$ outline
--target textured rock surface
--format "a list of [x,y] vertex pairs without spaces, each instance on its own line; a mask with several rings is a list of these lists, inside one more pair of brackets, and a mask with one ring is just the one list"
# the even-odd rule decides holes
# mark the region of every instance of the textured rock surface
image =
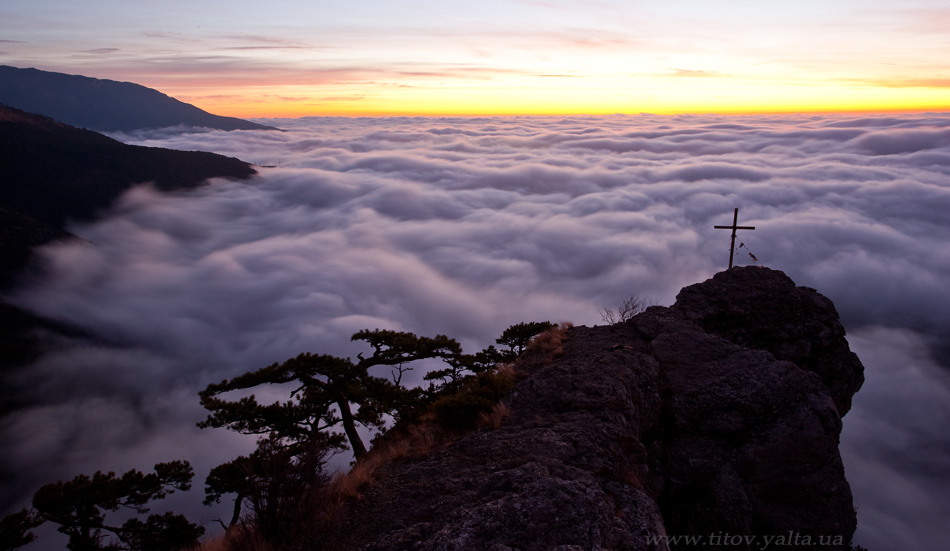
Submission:
[[[783,273],[761,268],[735,268],[707,282],[685,289],[674,308],[653,307],[629,322],[606,327],[572,328],[560,354],[549,363],[522,361],[529,373],[505,400],[512,413],[497,430],[483,429],[430,456],[397,461],[382,468],[361,500],[351,505],[335,538],[338,548],[372,550],[632,550],[667,549],[667,543],[650,539],[657,536],[747,535],[761,537],[785,535],[850,539],[856,524],[851,495],[837,449],[841,421],[826,380],[842,393],[835,398],[850,403],[837,380],[850,380],[863,369],[848,349],[830,301],[810,290],[797,289]],[[787,347],[773,333],[767,343],[778,352],[743,345],[761,337],[756,327],[740,326],[760,317],[728,306],[730,298],[753,309],[770,303],[769,327],[787,328]],[[719,549],[707,538],[698,544],[670,543],[672,549]],[[816,356],[815,350],[838,350],[838,364]],[[765,540],[757,539],[750,544],[722,546],[729,549],[761,549]],[[811,362],[805,368],[777,355]],[[716,297],[724,288],[732,295],[725,302]],[[799,301],[785,309],[778,306],[785,300]],[[789,319],[774,319],[787,310]]]
[[741,267],[717,274],[711,280],[682,289],[673,307],[707,331],[741,346],[769,351],[778,359],[791,361],[803,369],[817,373],[831,394],[842,417],[850,410],[852,397],[864,383],[863,367],[844,339],[845,331],[830,300],[809,287],[797,287],[784,273],[757,267]]

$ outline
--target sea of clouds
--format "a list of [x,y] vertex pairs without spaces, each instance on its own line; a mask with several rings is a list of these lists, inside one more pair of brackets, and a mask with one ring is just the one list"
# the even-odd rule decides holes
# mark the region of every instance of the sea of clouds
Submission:
[[366,350],[348,337],[363,327],[455,336],[470,353],[488,345],[511,323],[544,320],[602,324],[599,310],[635,293],[669,305],[681,287],[709,278],[728,263],[729,233],[712,227],[731,224],[735,206],[741,223],[757,229],[739,232],[737,264],[757,263],[785,272],[799,284],[816,288],[836,303],[852,345],[866,366],[867,380],[845,420],[841,449],[858,510],[857,542],[874,551],[945,548],[945,514],[950,505],[950,261],[950,114],[907,115],[675,116],[427,118],[316,118],[260,120],[286,131],[158,132],[116,136],[128,143],[221,153],[265,166],[249,181],[216,180],[198,190],[163,195],[144,185],[128,193],[98,221],[69,228],[87,241],[56,245],[41,251],[49,272],[24,284],[7,299],[49,317],[69,322],[104,340],[63,343],[18,377],[27,406],[0,422],[0,463],[11,481],[1,503],[9,509],[23,506],[39,484],[97,470],[147,469],[158,460],[187,459],[196,467],[196,490],[167,500],[173,508],[209,525],[228,510],[201,508],[201,486],[208,469],[252,448],[252,441],[223,430],[198,430],[194,424],[205,416],[196,395],[206,385],[307,351],[347,356]]

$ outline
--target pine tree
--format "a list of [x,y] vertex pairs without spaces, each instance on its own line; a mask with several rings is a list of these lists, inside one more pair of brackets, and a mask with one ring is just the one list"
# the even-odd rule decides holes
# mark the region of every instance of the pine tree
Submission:
[[66,548],[72,551],[126,550],[145,551],[175,551],[196,547],[204,529],[188,521],[184,516],[171,513],[149,515],[144,522],[138,518],[131,518],[120,526],[106,525],[106,513],[124,508],[143,515],[150,510],[145,506],[149,501],[163,498],[177,490],[188,491],[193,474],[190,463],[183,461],[155,464],[153,473],[145,474],[134,469],[116,477],[114,472],[96,472],[93,476],[79,475],[69,481],[44,485],[33,496],[33,510],[25,510],[6,517],[0,524],[4,550],[17,548],[34,540],[34,535],[29,531],[45,522],[59,524],[58,531],[70,537]]

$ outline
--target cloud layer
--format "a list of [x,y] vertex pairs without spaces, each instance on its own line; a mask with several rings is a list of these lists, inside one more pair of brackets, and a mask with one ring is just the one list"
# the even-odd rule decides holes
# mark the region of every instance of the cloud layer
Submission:
[[[205,385],[307,351],[350,356],[362,350],[348,336],[361,328],[386,328],[455,336],[469,352],[487,345],[510,323],[545,319],[601,324],[598,310],[636,292],[668,305],[682,286],[706,279],[728,263],[729,233],[712,227],[731,223],[732,209],[739,206],[740,223],[757,229],[740,233],[739,265],[753,263],[747,253],[833,299],[869,371],[867,389],[858,395],[842,436],[849,477],[860,506],[857,542],[874,549],[938,549],[939,515],[905,515],[915,507],[950,506],[946,472],[950,438],[932,428],[949,416],[945,334],[950,333],[950,222],[950,114],[877,116],[699,116],[305,119],[263,120],[288,132],[155,133],[118,136],[129,143],[214,151],[269,166],[250,182],[216,181],[194,192],[162,196],[146,186],[130,191],[100,222],[70,228],[90,242],[47,248],[48,276],[25,285],[11,299],[46,315],[74,323],[111,340],[110,345],[64,345],[22,375],[23,393],[37,405],[3,420],[1,461],[20,481],[8,503],[32,492],[38,483],[98,469],[146,468],[158,460],[191,459],[199,474],[249,448],[247,440],[193,428],[202,415],[195,393]],[[910,460],[893,438],[919,446],[917,460]],[[881,492],[881,476],[903,499],[895,502]],[[195,507],[193,517],[214,518],[214,513]]]

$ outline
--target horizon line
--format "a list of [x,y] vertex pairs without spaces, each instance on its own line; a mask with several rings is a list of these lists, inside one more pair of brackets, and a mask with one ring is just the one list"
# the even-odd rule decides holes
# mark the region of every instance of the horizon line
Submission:
[[452,112],[411,112],[387,111],[355,113],[351,111],[343,112],[330,112],[318,114],[282,115],[224,115],[222,110],[212,113],[216,115],[255,119],[274,119],[327,118],[447,118],[451,117],[464,118],[495,117],[558,117],[573,116],[596,117],[626,116],[630,117],[643,116],[675,117],[680,116],[750,116],[773,115],[804,115],[865,114],[869,115],[906,114],[950,114],[950,105],[928,108],[836,109],[790,110],[711,111],[641,112],[623,112],[601,113],[576,111],[531,113],[533,112],[492,112],[488,113]]

